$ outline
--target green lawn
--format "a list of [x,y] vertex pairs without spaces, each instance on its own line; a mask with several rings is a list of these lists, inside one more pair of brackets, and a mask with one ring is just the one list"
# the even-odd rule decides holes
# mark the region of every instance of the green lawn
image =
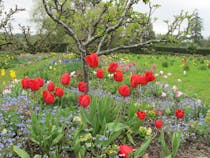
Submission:
[[[158,55],[125,55],[120,55],[119,58],[125,58],[129,60],[130,61],[136,61],[137,67],[142,69],[142,70],[151,68],[154,63],[158,67],[156,68],[155,73],[162,71],[164,72],[163,76],[168,74],[166,73],[171,73],[172,75],[166,79],[167,78],[159,77],[158,76],[158,80],[162,81],[162,82],[170,84],[171,86],[175,85],[179,86],[179,89],[189,95],[192,96],[199,98],[205,103],[210,104],[210,68],[208,68],[207,63],[210,63],[210,60],[206,57],[198,56],[200,57],[188,56],[180,56]],[[186,62],[182,62],[183,57],[187,60]],[[177,79],[181,79],[182,81],[180,84],[177,80]],[[184,75],[183,71],[186,71],[186,75]],[[189,70],[183,70],[185,69],[183,68],[187,69]]]

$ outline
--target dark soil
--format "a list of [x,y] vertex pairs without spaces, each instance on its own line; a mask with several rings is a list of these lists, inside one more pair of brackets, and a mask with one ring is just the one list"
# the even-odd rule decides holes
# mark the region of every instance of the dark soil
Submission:
[[[176,157],[177,158],[210,158],[210,141],[207,141],[207,142],[195,140],[196,141],[187,142],[181,145],[181,146]],[[153,141],[151,145],[150,143],[149,150],[148,148],[147,153],[143,158],[164,158],[163,154],[161,152],[161,148],[160,144],[156,141],[154,143]]]

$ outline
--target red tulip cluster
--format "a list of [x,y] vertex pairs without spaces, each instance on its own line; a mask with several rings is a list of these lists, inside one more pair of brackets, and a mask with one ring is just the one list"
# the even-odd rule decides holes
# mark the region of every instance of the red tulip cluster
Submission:
[[[53,82],[49,82],[47,86],[47,90],[45,90],[42,92],[42,96],[46,104],[53,104],[55,101],[55,97],[62,97],[64,94],[64,90],[60,87],[55,88],[55,86]],[[24,77],[21,82],[23,90],[24,89],[31,89],[31,91],[37,91],[42,87],[44,86],[44,80],[40,77],[36,79],[29,79],[28,77]],[[61,82],[64,86],[69,85],[70,81],[70,75],[68,73],[64,73],[61,78],[60,80]]]
[[47,89],[49,90],[45,90],[44,89],[43,94],[42,96],[46,104],[53,104],[55,102],[55,98],[56,96],[58,97],[62,97],[64,94],[64,90],[60,87],[55,88],[55,86],[53,82],[49,82],[47,86]]
[[[83,94],[78,97],[78,101],[79,105],[85,108],[89,106],[91,99],[89,95],[87,94]],[[81,92],[86,92],[88,88],[86,83],[84,82],[79,82],[78,85],[78,90]]]
[[22,79],[21,84],[23,89],[31,89],[31,91],[37,91],[42,87],[44,86],[44,80],[40,77],[35,79],[31,79],[27,77],[26,77]]
[[130,81],[130,83],[131,87],[135,88],[139,85],[145,85],[149,82],[151,82],[155,80],[156,79],[152,72],[153,71],[145,71],[147,72],[143,75],[139,74],[135,74],[131,76]]

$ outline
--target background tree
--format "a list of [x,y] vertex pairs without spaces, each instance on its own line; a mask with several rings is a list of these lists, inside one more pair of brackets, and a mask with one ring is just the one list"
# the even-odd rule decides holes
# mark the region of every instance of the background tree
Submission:
[[200,42],[203,38],[203,37],[201,32],[203,28],[203,24],[202,20],[199,15],[197,10],[195,10],[194,13],[194,15],[191,21],[190,26],[189,26],[192,32],[191,33],[191,39],[192,39],[194,43],[200,44]]
[[0,49],[2,46],[6,46],[10,44],[13,44],[17,41],[13,40],[16,38],[14,38],[14,34],[12,32],[12,27],[10,22],[11,22],[13,15],[20,11],[22,11],[25,9],[21,9],[16,6],[15,8],[11,9],[8,10],[10,11],[5,11],[4,7],[3,2],[4,1],[0,0],[0,32],[3,32],[0,35]]
[[[148,39],[142,40],[147,33],[152,23],[151,16],[154,8],[158,7],[154,5],[150,5],[148,14],[144,14],[133,10],[133,6],[141,1],[139,0],[107,0],[109,1],[96,0],[42,0],[44,7],[46,12],[53,21],[62,27],[75,42],[82,59],[84,80],[87,84],[89,80],[88,75],[88,67],[85,61],[85,57],[89,54],[89,50],[95,51],[98,55],[109,54],[112,52],[118,51],[123,49],[127,49],[139,47],[143,47],[150,44],[155,43],[171,40],[175,33],[176,34],[175,38],[180,40],[184,36],[189,33],[189,29],[181,30],[181,24],[186,20],[188,25],[193,15],[186,13],[181,13],[180,15],[176,16],[173,22],[168,22],[169,29],[165,36],[163,36],[159,39]],[[126,40],[121,43],[112,43],[113,38],[116,38]],[[130,38],[134,31],[136,37],[138,37],[136,41]],[[128,36],[129,31],[132,33]],[[148,3],[148,0],[143,2]],[[134,27],[134,30],[130,29]]]

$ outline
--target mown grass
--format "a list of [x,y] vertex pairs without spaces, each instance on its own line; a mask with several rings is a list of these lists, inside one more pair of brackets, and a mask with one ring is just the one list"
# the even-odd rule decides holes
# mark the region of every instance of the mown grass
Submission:
[[[208,57],[198,56],[180,56],[160,55],[131,55],[127,54],[126,56],[124,55],[120,55],[119,58],[125,58],[129,60],[130,61],[135,61],[137,65],[137,67],[145,69],[150,69],[154,63],[157,66],[156,73],[163,71],[164,72],[163,76],[168,74],[166,73],[170,73],[173,75],[167,78],[167,79],[163,77],[159,77],[158,81],[159,80],[163,82],[167,83],[172,86],[175,85],[179,86],[179,89],[188,95],[201,99],[204,103],[209,104],[210,104],[210,69],[207,65],[210,61]],[[182,81],[180,84],[177,80],[177,79],[181,79]],[[183,62],[184,57],[186,60],[186,62]],[[186,73],[184,76],[184,71],[186,71]]]

